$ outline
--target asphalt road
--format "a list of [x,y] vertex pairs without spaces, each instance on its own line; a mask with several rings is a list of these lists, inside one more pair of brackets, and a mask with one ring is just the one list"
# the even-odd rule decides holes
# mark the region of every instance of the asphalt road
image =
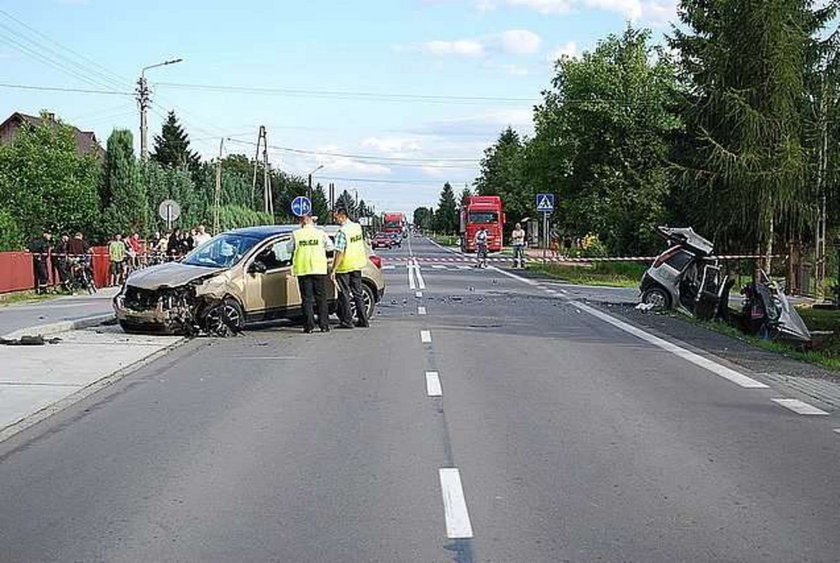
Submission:
[[93,295],[80,295],[61,297],[49,300],[5,305],[0,304],[0,336],[23,328],[108,313],[113,311],[111,303],[117,288],[106,288]]
[[[422,264],[420,280],[404,266],[409,254],[444,257],[446,251],[414,238],[410,248],[386,252],[388,293],[371,328],[303,336],[297,327],[278,325],[229,339],[197,339],[0,446],[0,561],[663,561],[840,561],[840,436],[838,415],[802,416],[771,401],[785,393],[775,388],[745,388],[573,305],[560,290],[537,287],[494,270],[477,270],[455,264]],[[428,396],[439,382],[442,396]]]

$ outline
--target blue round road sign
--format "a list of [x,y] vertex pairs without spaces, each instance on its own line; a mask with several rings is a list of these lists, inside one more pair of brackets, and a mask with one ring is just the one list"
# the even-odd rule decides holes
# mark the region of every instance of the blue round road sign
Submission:
[[291,206],[291,211],[295,216],[299,217],[310,214],[312,209],[311,203],[310,199],[304,196],[298,196],[292,201]]

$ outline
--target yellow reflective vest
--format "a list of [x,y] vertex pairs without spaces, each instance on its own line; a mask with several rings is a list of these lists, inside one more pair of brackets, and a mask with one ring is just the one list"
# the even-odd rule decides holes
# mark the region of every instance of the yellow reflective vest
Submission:
[[367,250],[364,241],[362,229],[360,225],[348,220],[339,230],[344,233],[346,244],[345,249],[342,255],[341,261],[336,268],[336,273],[345,273],[360,270],[364,267],[367,261]]
[[325,245],[325,233],[317,228],[307,225],[293,232],[293,236],[295,244],[293,259],[293,272],[295,276],[318,275],[326,275],[328,264]]

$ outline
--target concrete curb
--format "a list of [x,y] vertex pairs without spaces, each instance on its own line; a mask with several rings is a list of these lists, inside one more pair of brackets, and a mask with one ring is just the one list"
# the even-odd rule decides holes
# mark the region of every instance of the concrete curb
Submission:
[[88,328],[102,324],[115,319],[114,313],[108,313],[106,314],[95,315],[77,319],[61,321],[19,329],[0,337],[3,340],[17,340],[24,336],[43,336],[52,335],[73,330],[78,330]]

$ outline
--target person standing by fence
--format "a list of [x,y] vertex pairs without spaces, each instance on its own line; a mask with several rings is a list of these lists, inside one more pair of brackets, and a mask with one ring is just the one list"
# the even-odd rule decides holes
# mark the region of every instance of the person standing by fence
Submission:
[[110,286],[116,286],[122,283],[124,271],[126,255],[126,247],[122,239],[121,234],[117,233],[109,244],[110,274]]
[[27,249],[32,253],[36,287],[36,293],[41,294],[46,294],[49,281],[49,255],[51,248],[51,243],[52,235],[48,230],[44,230],[43,235],[31,241]]

